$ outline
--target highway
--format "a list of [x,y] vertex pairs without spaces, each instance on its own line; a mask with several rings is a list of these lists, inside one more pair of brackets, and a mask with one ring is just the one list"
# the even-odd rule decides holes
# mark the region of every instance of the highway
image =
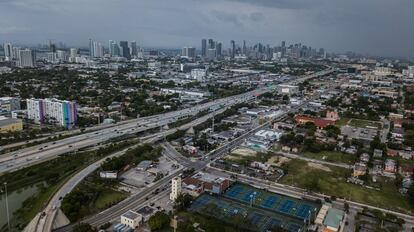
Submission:
[[[189,108],[153,116],[146,117],[124,121],[110,126],[104,126],[103,128],[55,141],[45,143],[27,148],[4,154],[0,156],[0,175],[10,172],[55,158],[59,155],[78,150],[84,148],[97,145],[126,134],[133,134],[151,129],[158,128],[188,116],[194,116],[203,111],[214,111],[254,99],[255,97],[267,92],[274,90],[274,87],[264,87],[252,91],[237,95],[212,101]],[[315,77],[329,74],[335,71],[334,69],[329,69],[307,76],[295,79],[284,84],[296,84]]]
[[[49,231],[53,230],[55,218],[60,207],[61,200],[65,195],[69,193],[85,178],[101,166],[102,163],[108,158],[117,157],[122,155],[129,149],[138,146],[139,145],[133,145],[109,156],[105,157],[98,161],[90,165],[75,175],[56,192],[45,208],[44,213],[40,212],[24,230],[26,232],[36,232]],[[167,130],[151,135],[140,138],[141,143],[153,143],[163,139],[167,135],[174,133],[177,130],[186,130],[207,120],[218,113],[221,113],[226,109],[224,108],[214,112],[203,116],[189,123],[183,125],[177,128]],[[188,162],[183,166],[192,167],[193,164],[184,157],[170,147],[165,147],[168,151],[162,153],[172,160],[175,160],[177,164],[182,165],[183,162]],[[204,166],[203,164],[198,164]],[[172,155],[168,154],[172,153]]]
[[[204,121],[223,111],[227,108],[233,105],[251,100],[256,96],[272,90],[272,88],[263,88],[239,95],[217,100],[196,106],[192,108],[144,118],[125,121],[117,125],[94,132],[84,134],[72,137],[48,144],[43,144],[39,146],[39,152],[32,154],[25,150],[0,158],[0,168],[2,163],[6,163],[11,160],[14,162],[13,168],[19,167],[17,160],[25,159],[29,163],[19,166],[23,167],[32,164],[31,158],[34,154],[38,163],[74,149],[78,149],[101,143],[110,139],[117,137],[121,134],[135,133],[149,129],[161,127],[186,116],[192,116],[204,110],[211,110],[215,111],[199,118],[185,125],[141,138],[147,142],[155,142],[174,132],[179,129],[187,129]],[[84,220],[84,222],[97,226],[118,217],[126,211],[145,202],[144,198],[167,183],[173,178],[181,173],[180,170],[163,179],[105,211]],[[52,199],[46,208],[46,215],[42,218],[38,217],[34,219],[34,229],[27,231],[49,231],[53,228],[53,223],[57,210],[60,205],[60,198],[71,191],[80,181],[99,167],[101,160],[100,160],[74,176],[71,180],[64,185]],[[269,125],[272,121],[269,121],[248,132],[233,140],[224,146],[210,152],[207,156],[210,160],[210,162],[222,156],[235,147],[241,144],[248,136]],[[168,157],[188,168],[193,168],[198,171],[204,168],[208,163],[203,161],[191,162],[177,152],[168,144],[162,144],[165,150],[164,154]],[[331,69],[322,72],[294,80],[294,84],[321,75],[325,75],[335,71]],[[71,225],[69,225],[58,229],[58,231],[71,231]],[[284,118],[288,112],[286,112],[273,120],[280,120]],[[301,106],[297,106],[292,108],[289,112],[295,111]],[[119,155],[124,154],[121,152],[113,155]],[[43,152],[47,152],[44,154],[38,154]]]
[[254,97],[253,92],[248,93],[217,100],[189,108],[181,110],[153,116],[130,120],[115,124],[110,127],[106,127],[92,132],[88,132],[63,139],[57,141],[49,142],[5,154],[0,156],[0,175],[10,172],[55,158],[59,155],[103,143],[126,134],[133,134],[160,127],[179,120],[184,117],[197,115],[200,112],[207,110],[217,111],[230,106],[253,99]]

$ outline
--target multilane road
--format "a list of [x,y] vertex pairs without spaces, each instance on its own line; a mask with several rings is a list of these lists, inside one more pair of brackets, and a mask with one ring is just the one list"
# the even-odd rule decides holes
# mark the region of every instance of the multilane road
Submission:
[[[10,172],[55,158],[59,155],[103,143],[126,134],[132,134],[145,131],[151,129],[161,127],[170,123],[177,121],[181,118],[189,116],[194,116],[203,111],[215,111],[221,108],[227,107],[254,99],[255,97],[267,92],[274,90],[274,87],[264,87],[245,93],[225,98],[219,99],[193,107],[158,115],[129,120],[107,127],[90,132],[85,133],[60,140],[46,143],[5,154],[0,156],[0,175]],[[329,69],[307,76],[295,79],[284,84],[296,84],[315,77],[329,74],[335,71],[334,69]]]

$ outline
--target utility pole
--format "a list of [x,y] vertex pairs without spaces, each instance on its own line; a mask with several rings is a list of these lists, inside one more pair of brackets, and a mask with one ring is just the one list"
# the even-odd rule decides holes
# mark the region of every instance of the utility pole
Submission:
[[214,122],[215,114],[213,111],[212,124],[212,131],[214,134]]
[[5,189],[5,193],[6,199],[5,197],[6,203],[6,209],[7,219],[8,231],[10,231],[11,230],[10,225],[9,211],[8,202],[8,197],[7,186],[7,182],[4,182]]

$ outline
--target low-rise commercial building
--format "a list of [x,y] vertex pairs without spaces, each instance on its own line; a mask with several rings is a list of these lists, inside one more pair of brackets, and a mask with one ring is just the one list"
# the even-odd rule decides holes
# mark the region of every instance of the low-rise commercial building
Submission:
[[23,124],[22,120],[18,119],[8,118],[0,116],[0,133],[14,132],[23,130]]

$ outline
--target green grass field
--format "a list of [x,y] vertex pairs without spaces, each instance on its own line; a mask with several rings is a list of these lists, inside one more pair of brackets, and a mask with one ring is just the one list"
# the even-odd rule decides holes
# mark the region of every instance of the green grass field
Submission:
[[389,178],[380,178],[377,185],[381,186],[380,191],[345,182],[351,171],[343,168],[328,166],[331,170],[330,172],[308,166],[307,161],[297,160],[291,160],[288,164],[288,174],[282,178],[281,183],[295,186],[303,188],[309,188],[313,185],[314,192],[320,192],[332,196],[350,199],[357,202],[364,203],[379,207],[405,212],[412,212],[414,208],[409,199],[401,195],[395,185],[393,180]]
[[126,198],[127,196],[127,195],[121,192],[116,191],[111,189],[105,189],[105,191],[101,193],[95,202],[95,207],[98,209],[104,209],[108,207],[108,205],[110,205],[114,203],[119,202]]
[[336,126],[340,126],[338,127],[342,126],[345,126],[348,122],[350,119],[348,118],[342,118],[336,122]]
[[349,125],[351,126],[363,128],[374,127],[380,129],[382,129],[382,123],[381,123],[377,121],[373,121],[357,119],[352,119],[349,121]]
[[320,160],[336,163],[353,164],[355,161],[356,157],[352,155],[341,153],[343,152],[329,151],[324,151],[317,153],[307,152],[303,153],[304,157]]

